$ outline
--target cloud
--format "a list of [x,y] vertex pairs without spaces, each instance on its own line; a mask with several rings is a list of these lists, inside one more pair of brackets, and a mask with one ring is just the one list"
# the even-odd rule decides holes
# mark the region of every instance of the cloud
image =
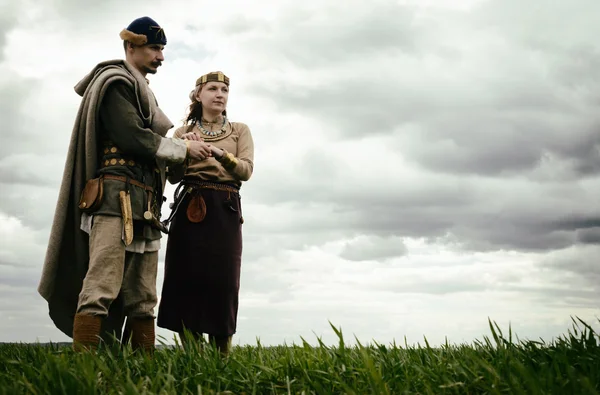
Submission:
[[0,238],[3,246],[0,252],[0,265],[2,268],[2,283],[13,284],[14,277],[8,278],[14,275],[25,276],[19,269],[38,267],[37,261],[42,258],[45,251],[43,245],[45,241],[41,235],[33,229],[25,225],[18,219],[0,211]]
[[0,186],[4,192],[0,197],[0,211],[6,213],[8,216],[16,218],[23,224],[34,229],[48,232],[53,218],[58,191],[57,187],[53,188],[48,188],[18,183],[4,184],[0,183]]
[[[107,0],[101,3],[96,3],[84,4],[75,0],[49,0],[43,7],[43,14],[41,12],[35,16],[46,26],[55,26],[65,30],[70,30],[90,32],[102,32],[107,26],[112,26],[121,25],[121,28],[126,28],[128,24],[136,18],[144,16],[149,16],[158,21],[158,23],[162,24],[160,17],[161,2],[156,0],[132,0],[125,3],[114,0]],[[104,22],[103,27],[89,23],[89,22],[101,20]],[[115,32],[117,39],[120,30]],[[41,18],[44,14],[47,18]]]
[[600,226],[596,226],[591,228],[583,229],[578,229],[577,233],[577,237],[578,241],[584,244],[600,244]]
[[360,237],[358,239],[348,242],[340,253],[340,257],[352,261],[383,260],[404,255],[408,252],[401,238]]
[[[315,335],[323,335],[326,342],[335,342],[335,337],[328,327],[328,320],[342,327],[345,333],[355,334],[361,339],[391,341],[392,336],[399,342],[406,336],[410,345],[426,336],[432,342],[442,342],[448,334],[450,341],[470,341],[468,333],[485,334],[488,317],[496,321],[505,329],[509,323],[522,339],[555,336],[569,326],[569,316],[592,317],[598,293],[589,287],[595,280],[585,281],[582,276],[551,270],[541,262],[548,256],[544,253],[502,252],[467,254],[459,247],[405,239],[409,254],[384,261],[354,262],[339,258],[347,242],[341,241],[284,254],[273,254],[243,266],[239,340],[245,342],[254,340],[243,337],[250,333],[259,333],[264,343],[298,342],[300,335],[312,342]],[[361,323],[361,317],[369,317],[369,324]],[[592,257],[598,252],[589,250],[588,256]],[[550,256],[559,257],[564,252],[556,252]],[[545,322],[546,330],[540,327],[538,322]],[[569,255],[578,256],[578,251],[572,250]]]
[[[563,229],[557,222],[574,217],[589,221],[599,215],[592,202],[598,190],[594,185],[600,166],[598,123],[595,107],[598,96],[591,90],[573,85],[565,76],[581,74],[587,77],[596,73],[594,50],[585,57],[571,56],[572,45],[581,45],[582,35],[563,38],[560,46],[533,51],[529,44],[537,29],[505,34],[515,8],[508,12],[496,2],[485,2],[466,10],[393,5],[360,8],[333,21],[326,17],[337,7],[328,3],[316,15],[307,4],[292,24],[285,7],[279,10],[280,19],[266,27],[251,18],[237,18],[232,24],[239,47],[253,62],[256,73],[246,90],[272,104],[280,119],[299,119],[295,129],[302,133],[289,136],[278,152],[263,152],[256,167],[260,170],[247,188],[256,200],[270,203],[269,210],[292,210],[267,225],[281,232],[287,223],[291,234],[309,230],[331,241],[333,229],[347,237],[367,235],[442,238],[457,237],[466,249],[485,251],[498,249],[541,250],[564,248],[579,241],[578,228]],[[377,32],[363,32],[359,41],[344,26],[373,26],[374,17],[387,20],[379,24],[386,37],[385,41]],[[574,201],[591,202],[575,209]],[[489,25],[477,22],[476,16],[490,21]],[[552,21],[529,21],[535,26]],[[580,12],[574,5],[567,12]],[[329,40],[317,39],[317,32]]]
[[[357,12],[331,20],[328,16],[334,6],[324,7],[320,14],[300,14],[295,23],[283,18],[279,26],[254,29],[242,38],[243,48],[251,48],[248,56],[264,58],[263,71],[258,73],[252,88],[255,93],[273,99],[281,112],[295,112],[300,108],[304,114],[328,125],[328,130],[339,139],[360,139],[375,135],[393,136],[391,143],[397,152],[431,170],[464,174],[501,175],[531,171],[549,156],[571,168],[573,174],[595,174],[600,167],[598,156],[598,122],[595,112],[599,89],[590,88],[598,83],[600,54],[595,48],[574,49],[570,44],[583,46],[576,38],[562,38],[560,47],[534,50],[521,35],[504,34],[517,6],[497,6],[498,2],[486,2],[469,13],[454,10],[432,11],[394,4],[358,7]],[[552,21],[526,20],[534,27],[521,34],[529,38]],[[575,85],[565,78],[572,76],[589,79]],[[571,13],[579,12],[580,7],[567,7]],[[490,21],[490,26],[477,22],[478,18]],[[285,34],[272,34],[279,27]],[[281,74],[282,66],[292,73]]]
[[[558,281],[564,281],[565,277],[576,276],[580,284],[590,287],[597,293],[599,293],[598,281],[600,278],[600,269],[597,264],[597,257],[600,256],[600,245],[596,244],[584,244],[567,248],[549,255],[541,259],[539,263],[540,267],[547,269],[552,269]],[[578,288],[570,286],[570,290]]]
[[[395,157],[390,150],[378,145],[370,150],[379,154],[369,159],[369,166],[362,166],[362,162],[344,160],[343,153],[357,152],[362,143],[340,144],[338,150],[328,153],[328,158],[339,166],[334,177],[319,177],[319,164],[312,170],[312,162],[301,163],[289,158],[285,169],[279,168],[272,173],[264,173],[253,180],[251,202],[263,202],[264,206],[253,206],[251,213],[261,214],[249,218],[257,232],[284,233],[300,241],[340,236],[351,237],[362,234],[381,236],[427,237],[433,240],[455,236],[466,249],[487,251],[499,249],[543,250],[566,247],[576,242],[578,230],[588,228],[598,216],[595,200],[599,193],[598,184],[594,179],[571,182],[535,182],[525,177],[462,177],[425,171]],[[312,233],[300,239],[294,234]],[[283,181],[276,183],[270,182],[271,178]]]
[[18,22],[18,17],[20,13],[22,3],[21,5],[19,2],[13,2],[9,4],[3,4],[3,11],[0,15],[0,64],[2,63],[5,57],[5,48],[7,41],[7,37]]
[[41,152],[42,148],[41,145],[32,144],[33,136],[38,137],[36,132],[32,132],[31,112],[31,108],[27,107],[27,102],[34,91],[34,86],[33,81],[22,78],[17,74],[4,65],[0,63],[0,88],[3,93],[0,99],[0,115],[3,120],[3,132],[0,137],[0,155],[4,158],[15,152],[22,152],[37,147]]

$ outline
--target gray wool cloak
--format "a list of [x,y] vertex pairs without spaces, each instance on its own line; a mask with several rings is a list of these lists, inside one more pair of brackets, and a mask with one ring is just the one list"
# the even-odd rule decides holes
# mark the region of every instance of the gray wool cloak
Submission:
[[[79,198],[86,181],[97,176],[99,148],[98,143],[97,121],[100,105],[107,89],[114,82],[123,82],[136,93],[138,114],[128,116],[139,116],[147,128],[164,137],[173,125],[160,109],[146,79],[131,65],[124,60],[107,60],[98,64],[74,87],[75,91],[82,99],[74,124],[66,159],[63,176],[60,188],[38,291],[43,298],[48,302],[49,314],[57,328],[71,338],[73,334],[73,323],[79,295],[89,262],[89,251],[88,234],[80,229],[81,213],[78,207]],[[103,321],[102,336],[106,340],[113,334],[120,339],[125,317],[120,296],[112,304],[107,318]],[[163,189],[165,182],[165,163],[157,158],[157,166],[160,170]]]

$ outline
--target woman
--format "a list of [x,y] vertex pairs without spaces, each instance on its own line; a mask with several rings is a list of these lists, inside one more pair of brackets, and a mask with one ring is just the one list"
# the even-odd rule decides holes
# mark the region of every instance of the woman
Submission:
[[190,111],[184,125],[175,131],[174,136],[188,140],[202,141],[210,147],[211,155],[201,160],[190,160],[178,167],[169,169],[169,181],[173,184],[180,183],[175,193],[175,199],[170,217],[165,223],[170,225],[165,264],[165,275],[156,325],[179,333],[181,340],[185,342],[184,330],[189,331],[197,340],[206,334],[223,354],[228,354],[232,336],[236,331],[242,247],[242,225],[243,221],[239,189],[242,183],[251,177],[253,170],[254,148],[252,136],[248,126],[243,123],[228,121],[226,109],[229,90],[229,78],[221,72],[212,72],[198,78],[195,89],[190,93]]

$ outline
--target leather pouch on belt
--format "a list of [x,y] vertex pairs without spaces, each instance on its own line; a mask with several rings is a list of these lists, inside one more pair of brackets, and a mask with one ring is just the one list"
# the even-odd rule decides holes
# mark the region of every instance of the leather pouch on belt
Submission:
[[81,193],[79,204],[78,206],[82,211],[87,213],[95,211],[102,203],[103,199],[103,178],[99,177],[87,181],[85,186]]
[[197,193],[190,201],[187,208],[187,216],[189,221],[193,223],[197,223],[201,222],[205,218],[206,212],[206,205],[204,200],[201,194]]

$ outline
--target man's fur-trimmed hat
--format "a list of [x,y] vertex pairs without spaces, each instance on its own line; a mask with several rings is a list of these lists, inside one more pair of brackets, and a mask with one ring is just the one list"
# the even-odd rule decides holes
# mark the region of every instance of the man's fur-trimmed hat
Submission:
[[129,26],[120,32],[120,36],[124,41],[128,41],[135,45],[145,45],[158,44],[167,45],[167,40],[164,31],[160,25],[150,17],[145,16],[134,20]]

